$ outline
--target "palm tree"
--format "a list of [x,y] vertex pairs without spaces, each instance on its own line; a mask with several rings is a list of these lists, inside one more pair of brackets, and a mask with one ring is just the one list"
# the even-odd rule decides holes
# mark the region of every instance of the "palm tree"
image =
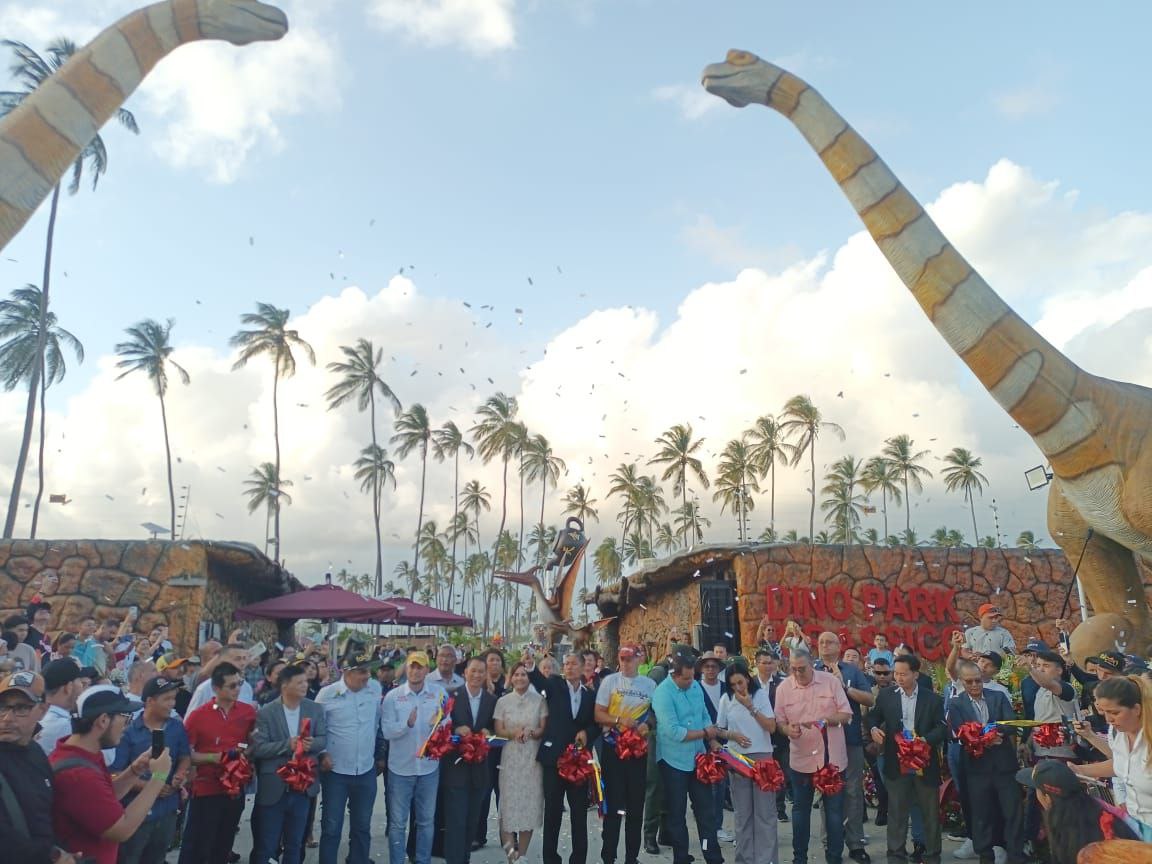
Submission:
[[762,531],[758,538],[759,542],[770,543],[777,542],[778,538],[776,531],[771,525]]
[[34,369],[40,368],[39,401],[40,405],[38,476],[38,488],[33,508],[30,537],[35,540],[38,523],[38,515],[44,487],[44,471],[46,390],[51,384],[61,381],[67,373],[63,347],[67,345],[81,363],[84,359],[84,347],[73,334],[58,326],[56,315],[49,312],[46,319],[48,331],[44,352],[41,356],[39,333],[43,300],[40,289],[32,284],[13,290],[10,299],[0,301],[0,339],[4,340],[0,347],[0,376],[4,389],[10,391],[24,382],[33,387]]
[[[293,348],[300,348],[311,363],[315,365],[315,354],[311,345],[301,337],[297,330],[287,328],[291,310],[277,308],[270,304],[259,302],[255,313],[241,314],[241,324],[256,329],[238,331],[230,338],[230,345],[241,349],[232,369],[242,368],[253,358],[266,355],[270,357],[274,368],[273,393],[274,444],[275,448],[274,477],[281,478],[281,459],[278,414],[278,388],[281,377],[290,377],[295,374],[296,364]],[[273,509],[276,561],[282,561],[279,497]]]
[[479,481],[473,480],[465,485],[462,498],[462,513],[472,513],[474,517],[475,532],[475,542],[478,548],[482,547],[479,529],[479,519],[481,511],[491,511],[491,497],[486,488],[481,485]]
[[622,563],[619,551],[614,537],[609,536],[602,541],[593,554],[593,561],[599,585],[606,585],[618,582],[622,573]]
[[679,541],[677,536],[675,530],[670,523],[666,522],[660,524],[657,529],[655,539],[654,548],[659,551],[669,554],[679,546]]
[[624,500],[620,516],[622,523],[622,537],[627,534],[633,506],[637,496],[640,480],[635,463],[629,464],[621,463],[613,474],[609,477],[610,485],[608,492],[608,497],[618,496]]
[[921,542],[913,529],[909,528],[900,533],[899,537],[895,538],[896,542],[890,545],[918,546]]
[[183,385],[189,384],[190,378],[186,370],[170,358],[173,351],[170,336],[174,321],[169,318],[164,325],[152,319],[146,319],[126,329],[130,341],[117,344],[114,349],[116,354],[122,358],[116,365],[124,371],[116,379],[121,379],[135,371],[144,372],[151,382],[160,402],[170,503],[170,538],[176,539],[175,514],[176,510],[170,445],[166,413],[165,398],[168,388],[167,366],[176,370]]
[[415,403],[397,418],[394,425],[395,431],[391,438],[391,442],[396,445],[397,456],[404,459],[415,450],[418,450],[422,463],[418,523],[416,533],[417,541],[414,546],[414,557],[413,569],[419,573],[420,546],[419,541],[423,519],[425,498],[427,457],[432,434],[432,430],[426,408],[419,403]]
[[[32,366],[23,435],[15,469],[3,537],[7,539],[13,536],[23,477],[29,453],[38,392],[44,402],[40,378],[47,364],[48,339],[50,331],[48,309],[55,228],[61,187],[59,181],[54,187],[50,205],[38,318],[36,355],[40,361]],[[0,92],[0,116],[5,116],[17,107],[76,53],[77,45],[71,40],[60,38],[50,44],[44,58],[24,42],[3,39],[0,43],[14,51],[15,61],[9,69],[17,84],[18,90]],[[73,164],[69,193],[77,195],[86,165],[92,176],[92,189],[96,190],[100,177],[107,171],[108,155],[103,139],[97,133],[81,151]],[[136,134],[140,132],[133,114],[120,107],[116,116],[123,127]]]
[[903,485],[906,520],[906,531],[911,531],[910,516],[911,504],[909,491],[910,487],[919,493],[923,491],[923,480],[933,476],[930,470],[918,463],[929,455],[930,450],[914,451],[914,441],[906,434],[901,434],[887,439],[881,455],[892,464]]
[[633,498],[633,509],[637,517],[637,529],[642,533],[645,526],[648,530],[648,541],[651,546],[653,533],[661,515],[668,511],[662,488],[657,482],[654,475],[647,475],[638,478]]
[[408,583],[409,596],[415,599],[420,588],[420,584],[418,574],[407,561],[400,561],[394,568],[393,573],[403,581]]
[[882,456],[873,456],[865,463],[861,477],[861,483],[866,493],[871,494],[879,490],[882,496],[883,536],[888,537],[887,501],[890,497],[898,506],[902,500],[902,494],[898,482],[900,478],[898,471],[894,468],[893,464]]
[[379,596],[383,596],[383,588],[380,553],[380,521],[382,509],[382,497],[385,484],[391,482],[394,491],[396,487],[395,464],[388,456],[387,451],[375,442],[362,449],[354,465],[354,479],[361,481],[361,491],[371,493],[373,500],[373,510],[377,541],[377,571],[374,584],[375,593]]
[[[673,494],[679,494],[682,499],[682,511],[688,514],[687,485],[688,473],[691,472],[705,489],[709,488],[710,483],[699,458],[693,455],[703,445],[704,439],[693,440],[693,432],[691,424],[676,424],[662,434],[655,442],[660,448],[656,455],[648,460],[648,464],[666,465],[660,480],[674,479]],[[689,527],[685,524],[686,532]]]
[[253,469],[248,479],[244,483],[245,488],[244,494],[249,497],[248,508],[249,514],[264,506],[267,512],[266,527],[265,552],[267,553],[269,540],[267,528],[267,522],[271,520],[274,514],[278,514],[282,503],[291,505],[291,497],[283,488],[292,485],[291,481],[279,478],[275,464],[266,462]]
[[757,419],[753,427],[746,433],[750,442],[750,454],[760,478],[770,474],[770,529],[774,532],[775,469],[777,462],[789,463],[793,456],[793,446],[784,440],[785,435],[779,423],[770,415],[764,415]]
[[843,429],[837,424],[824,420],[819,410],[806,395],[797,395],[787,401],[781,415],[780,430],[785,438],[793,438],[791,465],[796,466],[806,451],[810,456],[810,487],[811,499],[809,536],[814,535],[814,518],[816,503],[815,444],[821,432],[825,430],[833,433],[842,441],[845,437]]
[[[519,439],[521,425],[515,421],[518,405],[516,398],[502,393],[497,393],[485,401],[477,410],[477,422],[471,427],[470,432],[477,445],[477,451],[486,465],[494,458],[500,458],[503,463],[501,519],[497,537],[502,536],[506,525],[507,510],[508,462],[515,451],[516,443]],[[488,632],[490,608],[490,593],[485,591],[484,633]],[[490,581],[494,585],[494,562]]]
[[440,601],[441,577],[448,564],[448,554],[443,535],[439,533],[436,523],[431,520],[424,524],[417,537],[417,545],[425,562],[425,587],[439,604]]
[[984,548],[996,548],[998,544],[996,538],[990,535],[986,535],[985,537],[981,538],[978,545]]
[[448,458],[454,459],[453,497],[454,505],[453,518],[450,524],[449,533],[452,541],[451,560],[451,569],[449,579],[449,598],[453,594],[456,572],[456,556],[457,542],[460,532],[456,530],[457,518],[460,512],[459,501],[459,457],[462,450],[469,459],[475,455],[475,448],[464,439],[464,434],[454,422],[450,420],[432,432],[433,455],[437,462],[443,463]]
[[543,435],[537,433],[527,440],[524,450],[524,468],[529,482],[541,481],[542,486],[540,516],[540,524],[544,523],[544,511],[546,494],[549,480],[555,485],[558,481],[561,472],[567,468],[563,459],[555,455],[551,445]]
[[[471,601],[469,614],[474,620],[476,617],[476,590],[479,586],[483,591],[483,576],[492,570],[493,566],[491,557],[487,552],[482,550],[468,557],[465,563],[463,582],[463,589],[469,593]],[[463,611],[463,599],[460,607]]]
[[955,447],[943,458],[947,466],[943,472],[946,491],[953,492],[958,489],[963,492],[965,500],[969,503],[974,533],[974,537],[979,537],[974,510],[974,491],[981,493],[989,481],[979,470],[983,461],[964,448]]
[[711,526],[711,520],[701,514],[699,502],[694,500],[684,504],[683,509],[677,511],[674,520],[679,531],[686,540],[688,545],[694,545],[703,541],[703,529]]
[[748,492],[760,492],[756,477],[752,449],[744,437],[727,442],[718,462],[718,475],[713,500],[722,502],[721,512],[730,507],[738,522],[738,537],[741,543],[746,541],[747,515],[754,507],[754,500]]
[[[594,506],[599,502],[591,496],[589,490],[582,484],[578,484],[565,494],[564,503],[564,514],[577,517],[587,529],[591,521],[599,522],[598,511]],[[582,589],[587,592],[587,575],[588,557],[586,553],[582,565]]]
[[547,526],[542,522],[534,526],[529,534],[528,541],[530,548],[535,548],[534,564],[542,566],[547,559],[550,550],[556,539],[557,530],[555,526]]
[[637,531],[629,535],[625,540],[623,547],[623,556],[625,561],[630,564],[634,564],[641,560],[654,557],[651,548],[641,532]]
[[784,542],[793,543],[798,542],[798,533],[796,529],[789,529],[784,533],[783,538]]
[[948,528],[945,526],[941,526],[934,531],[931,538],[931,543],[935,545],[947,548],[952,545]]
[[966,542],[962,532],[957,529],[949,529],[947,536],[950,545],[954,547],[958,547],[966,545]]
[[517,552],[516,563],[517,567],[521,567],[523,562],[523,543],[525,518],[524,503],[524,488],[526,480],[525,459],[527,445],[530,437],[529,431],[524,423],[518,422],[512,427],[510,443],[511,455],[518,459],[517,474],[519,481],[519,532],[517,536],[519,545]]
[[[360,412],[369,411],[372,448],[377,448],[378,443],[376,421],[376,399],[378,395],[392,404],[394,414],[398,414],[402,406],[396,395],[380,376],[379,371],[382,361],[382,349],[377,349],[370,340],[359,338],[353,346],[341,345],[340,350],[344,355],[344,361],[327,363],[327,370],[342,377],[324,394],[330,411],[354,399]],[[381,519],[380,502],[382,497],[378,488],[374,488],[372,497],[376,546],[376,593],[381,594],[383,585]]]
[[867,545],[879,545],[881,536],[879,532],[876,528],[868,528],[863,533],[861,541]]
[[1018,536],[1016,542],[1016,546],[1027,550],[1035,550],[1039,548],[1039,541],[1033,531],[1029,530],[1024,530]]
[[861,462],[850,455],[844,457],[833,464],[831,472],[825,476],[826,485],[821,489],[822,494],[831,496],[821,503],[821,508],[826,511],[825,521],[835,526],[833,537],[839,542],[850,543],[857,539],[857,533],[861,519],[861,513],[866,499],[864,495],[856,492],[856,487],[860,482]]

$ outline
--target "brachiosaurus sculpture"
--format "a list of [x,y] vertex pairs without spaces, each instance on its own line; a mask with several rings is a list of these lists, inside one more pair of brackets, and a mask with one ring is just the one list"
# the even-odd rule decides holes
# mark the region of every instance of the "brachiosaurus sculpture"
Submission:
[[163,57],[185,43],[202,40],[222,40],[237,45],[280,39],[288,30],[287,16],[276,7],[254,0],[166,0],[132,12],[107,29],[77,53],[0,122],[0,248],[6,247],[101,128]]
[[1074,563],[1084,553],[1079,575],[1095,616],[1073,634],[1073,654],[1079,657],[1098,649],[1146,651],[1152,638],[1148,605],[1134,554],[1152,562],[1152,389],[1085,373],[1035,331],[998,296],[946,238],[926,212],[869,145],[813,88],[796,76],[747,52],[730,50],[724,63],[708,65],[703,74],[703,87],[737,107],[759,102],[791,119],[840,186],[886,258],[942,336],[998,402],[1032,438],[1049,461],[1054,476],[1048,499],[1048,525],[1053,538]]

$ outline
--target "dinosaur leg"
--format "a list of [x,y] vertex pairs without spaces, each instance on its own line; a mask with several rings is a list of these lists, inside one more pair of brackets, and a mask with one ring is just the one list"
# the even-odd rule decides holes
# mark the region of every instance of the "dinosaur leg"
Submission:
[[1073,567],[1081,560],[1078,575],[1095,618],[1081,627],[1073,644],[1073,652],[1082,663],[1080,655],[1102,650],[1117,650],[1117,642],[1129,651],[1144,651],[1152,638],[1148,606],[1139,572],[1131,550],[1097,532],[1087,541],[1089,525],[1062,492],[1059,480],[1053,480],[1048,499],[1048,526],[1054,541],[1064,551]]

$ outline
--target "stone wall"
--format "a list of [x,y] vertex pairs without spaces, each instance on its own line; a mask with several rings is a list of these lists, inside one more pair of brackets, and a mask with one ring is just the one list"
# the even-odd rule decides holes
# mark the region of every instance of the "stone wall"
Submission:
[[[52,631],[75,630],[84,616],[124,618],[134,605],[140,611],[136,631],[146,633],[158,624],[167,624],[172,643],[184,651],[197,647],[200,620],[216,621],[226,629],[237,606],[285,592],[289,583],[298,584],[248,544],[214,543],[208,541],[8,540],[0,541],[0,618],[22,611],[36,594],[53,605]],[[275,640],[275,626],[262,626],[260,635]]]
[[697,584],[650,592],[621,618],[616,633],[617,638],[609,650],[609,656],[614,656],[618,643],[637,643],[647,646],[651,655],[651,648],[661,653],[665,648],[669,633],[674,630],[690,632],[693,624],[701,619],[701,599]]

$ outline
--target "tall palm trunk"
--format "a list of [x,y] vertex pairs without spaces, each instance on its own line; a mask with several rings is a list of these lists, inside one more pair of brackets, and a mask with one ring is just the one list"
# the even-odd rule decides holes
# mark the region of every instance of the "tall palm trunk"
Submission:
[[39,400],[40,404],[38,464],[38,486],[33,508],[30,532],[30,538],[35,540],[37,532],[39,510],[43,495],[45,483],[44,461],[46,430],[46,394],[47,384],[44,358],[40,358],[41,375]]
[[[497,560],[500,539],[504,532],[507,513],[507,490],[508,456],[504,455],[501,519],[494,550],[492,568],[489,577],[489,586],[495,585],[495,569],[499,566]],[[484,590],[485,596],[484,632],[487,637],[490,617],[491,597],[491,590]]]
[[775,484],[775,457],[770,472],[770,526],[774,536],[775,534],[774,510]]
[[969,490],[965,490],[969,501],[974,533],[973,546],[978,545],[979,541],[979,535],[975,517],[974,506],[974,499]]
[[909,494],[908,474],[905,470],[903,480],[905,501],[904,501],[906,513],[906,530],[910,536],[911,531],[910,526],[910,512],[911,504]]
[[427,455],[427,447],[425,443],[422,458],[422,466],[421,489],[418,516],[418,524],[416,537],[414,563],[413,568],[414,572],[418,574],[419,557],[422,525],[423,511],[425,500],[425,487]]
[[815,487],[816,486],[815,473],[814,438],[809,446],[810,454],[811,482],[810,526],[809,537],[809,544],[813,545],[815,536],[814,527],[815,499],[816,498]]
[[54,188],[50,208],[41,294],[37,355],[40,361],[33,366],[29,389],[24,428],[16,466],[14,472],[8,510],[3,533],[4,540],[13,536],[18,511],[21,488],[29,452],[42,364],[46,353],[47,337],[48,302],[55,227],[61,186],[58,183]]
[[278,395],[279,369],[279,360],[276,359],[274,373],[273,404],[274,418],[275,482],[274,533],[275,560],[278,564],[282,562],[280,514],[281,510],[281,458],[278,425]]
[[689,534],[688,515],[686,500],[686,477],[684,472],[682,471],[680,479],[682,490],[682,511],[685,517],[685,541],[684,545],[686,549],[689,546],[688,539]]
[[519,474],[520,482],[519,499],[520,521],[518,540],[517,565],[517,569],[523,569],[523,549],[524,527],[524,485],[525,481],[523,451],[519,458]]
[[882,507],[884,530],[884,538],[886,543],[889,533],[886,503],[886,490],[881,486],[882,494]]
[[175,513],[176,509],[171,455],[165,403],[162,393],[159,397],[162,417],[162,423],[166,456],[167,478],[170,500],[170,536],[174,541],[176,537],[175,528]]
[[[459,475],[459,447],[457,447],[454,457],[454,511],[452,523],[452,538],[451,569],[448,584],[449,609],[454,595],[454,589],[456,577],[456,554],[458,535],[457,525],[459,510],[458,479]],[[467,540],[465,536],[465,561],[467,558]]]
[[[381,515],[381,479],[378,470],[373,470],[373,510],[376,551],[375,593],[378,598],[383,592],[382,558]],[[374,394],[374,389],[369,389],[370,411],[370,424],[374,459],[378,452]]]

